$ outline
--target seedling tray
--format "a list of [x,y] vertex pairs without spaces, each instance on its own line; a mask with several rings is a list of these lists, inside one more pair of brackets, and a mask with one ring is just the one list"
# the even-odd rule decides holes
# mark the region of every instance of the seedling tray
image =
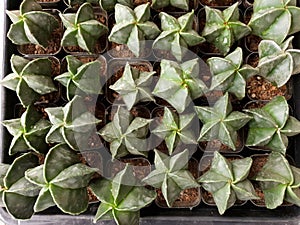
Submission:
[[[235,206],[226,211],[224,215],[220,216],[215,206],[207,206],[202,202],[192,210],[188,209],[164,209],[160,208],[153,203],[148,207],[141,210],[141,224],[146,225],[180,225],[203,224],[203,225],[214,224],[226,225],[231,224],[285,224],[298,225],[300,221],[300,208],[296,206],[280,207],[274,210],[269,210],[265,208],[255,206],[249,201],[241,206]],[[0,208],[0,219],[4,221],[6,225],[12,225],[16,224],[21,225],[62,224],[71,225],[85,225],[94,224],[93,219],[99,204],[90,204],[89,208],[85,213],[75,217],[63,214],[56,208],[52,208],[41,213],[35,214],[30,220],[24,221],[19,221],[13,220],[4,208]],[[17,47],[10,42],[6,37],[10,21],[6,15],[4,22],[4,27],[0,27],[4,32],[4,42],[2,46],[3,62],[1,62],[1,78],[10,72],[10,58],[12,54],[18,54]],[[14,106],[19,102],[13,92],[1,87],[0,91],[1,95],[0,100],[1,107],[0,118],[1,121],[8,119],[14,118]],[[0,141],[0,161],[6,163],[11,163],[14,159],[8,155],[7,149],[9,148],[11,137],[3,126],[0,126],[0,132],[1,136]],[[289,101],[290,106],[292,107],[294,116],[300,120],[300,77],[296,75],[293,78],[293,96]],[[294,160],[297,167],[300,167],[300,135],[290,139],[291,145],[287,152]],[[2,0],[0,3],[4,8],[9,10],[18,9],[21,0]],[[300,35],[295,35],[294,44],[294,48],[300,48]],[[249,156],[259,152],[251,150],[244,151],[240,154],[243,156]],[[57,9],[63,11],[66,7],[62,0],[57,4]],[[112,221],[100,221],[95,224],[111,225],[116,223]],[[61,59],[66,55],[61,52],[56,56]],[[201,158],[202,151],[198,150]],[[6,14],[2,10],[1,15]],[[298,6],[300,1],[298,0]]]

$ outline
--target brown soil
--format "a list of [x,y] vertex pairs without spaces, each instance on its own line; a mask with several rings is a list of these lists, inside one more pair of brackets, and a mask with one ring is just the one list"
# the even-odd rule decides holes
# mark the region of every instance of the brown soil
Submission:
[[[143,118],[150,119],[151,116],[149,110],[145,107],[140,105],[138,106],[134,106],[130,111],[130,112],[133,116],[134,117],[139,117]],[[107,121],[112,121],[113,118],[116,112],[117,108],[116,106],[112,106],[107,109]]]
[[[109,44],[109,52],[112,57],[117,58],[135,58],[138,56],[135,56],[132,52],[127,46],[128,45],[123,44],[119,44],[112,42],[110,43]],[[149,48],[147,48],[142,51],[140,56],[138,57],[141,58],[145,58],[151,54],[151,49]]]
[[248,64],[253,67],[256,68],[258,65],[259,61],[259,57],[258,53],[254,53],[250,54],[247,58],[247,64]]
[[152,4],[152,0],[133,0],[133,5],[136,6],[144,4],[150,2],[148,3]]
[[102,159],[99,152],[93,151],[83,151],[85,152],[81,152],[81,156],[80,159],[82,163],[87,165],[93,168],[98,168],[101,172],[103,164]]
[[258,182],[254,181],[252,181],[253,186],[255,190],[256,194],[259,198],[260,199],[256,199],[250,200],[256,205],[261,206],[265,206],[264,195],[264,194],[261,188],[260,187]]
[[42,54],[45,55],[53,55],[59,52],[60,48],[61,48],[60,45],[63,32],[63,28],[61,27],[59,27],[54,30],[48,42],[48,47],[44,48],[38,45],[31,44],[21,45],[19,48],[19,49],[22,54],[29,55],[37,54],[38,55]]
[[245,109],[249,109],[262,108],[266,103],[267,105],[267,101],[252,101],[250,102],[245,105]]
[[[189,207],[193,207],[199,203],[200,201],[200,192],[199,188],[190,188],[192,189],[188,189],[181,191],[180,195],[177,200],[173,203],[172,207],[174,208]],[[198,163],[196,160],[192,159],[189,162],[188,166],[188,170],[191,172],[195,179],[197,179],[199,175],[198,170]],[[162,193],[161,189],[157,189],[157,196],[156,203],[161,207],[167,207],[167,205]]]
[[90,187],[87,187],[88,195],[90,204],[92,202],[98,202],[99,201],[95,195],[93,193]]
[[133,166],[133,173],[136,178],[140,180],[141,180],[147,176],[151,171],[151,169],[149,161],[143,158],[137,158],[133,159],[123,159],[120,161],[116,160],[115,162],[109,164],[109,168],[113,168],[109,170],[112,174],[110,175],[114,176],[119,172],[125,168],[126,164],[127,163]]
[[248,178],[249,176],[250,180],[252,178],[257,174],[258,174],[259,170],[260,172],[261,170],[266,163],[268,159],[268,155],[258,155],[256,156],[252,156],[252,158],[253,162],[250,170]]
[[250,98],[254,100],[270,100],[277,96],[285,96],[286,98],[287,92],[287,86],[285,85],[279,88],[273,85],[262,77],[260,76],[255,76],[248,79],[247,84],[247,93]]
[[259,37],[255,35],[251,35],[253,34],[249,35],[248,35],[245,40],[246,43],[245,43],[248,50],[252,52],[256,52],[258,51],[258,47],[262,39]]
[[210,152],[217,151],[225,153],[235,153],[240,152],[243,146],[243,143],[242,138],[240,133],[238,133],[238,137],[237,141],[235,145],[236,147],[236,151],[234,151],[229,147],[223,144],[218,140],[208,141],[210,142],[204,141],[206,142],[201,142],[199,143],[200,147],[201,150],[205,152]]
[[200,0],[200,2],[201,4],[213,7],[224,6],[230,6],[237,2],[240,2],[237,0]]

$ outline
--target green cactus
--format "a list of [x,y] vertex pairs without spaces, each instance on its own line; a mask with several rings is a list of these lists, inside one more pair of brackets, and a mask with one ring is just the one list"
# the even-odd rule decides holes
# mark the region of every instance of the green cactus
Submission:
[[9,17],[11,19],[12,23],[8,32],[7,36],[15,45],[34,44],[39,45],[45,48],[48,46],[48,42],[54,29],[59,28],[59,22],[55,17],[48,13],[42,11],[42,7],[38,4],[36,0],[23,0],[20,6],[20,10],[10,11],[7,10],[6,13]]
[[101,70],[101,62],[98,60],[84,64],[73,56],[67,56],[66,58],[68,66],[68,71],[54,78],[67,88],[67,99],[70,101],[74,95],[94,94],[102,94],[102,85],[100,80]]
[[253,178],[254,180],[259,181],[260,187],[262,188],[264,195],[265,204],[268,209],[274,209],[281,205],[284,200],[290,203],[300,206],[300,193],[299,189],[300,185],[300,169],[290,165],[286,158],[279,153],[273,152],[268,156],[268,159],[266,163],[260,171]]
[[170,155],[172,154],[177,145],[181,143],[188,144],[196,144],[197,146],[197,141],[195,137],[195,134],[191,131],[191,127],[194,121],[195,114],[187,114],[179,115],[179,116],[174,113],[169,109],[166,106],[164,109],[164,115],[161,124],[152,131],[150,132],[153,134],[163,139],[164,139]]
[[16,55],[12,55],[10,62],[13,72],[5,77],[0,82],[3,86],[16,92],[19,99],[23,106],[26,107],[35,101],[39,99],[40,95],[48,94],[57,90],[51,78],[52,71],[51,66],[51,61],[47,58],[38,58],[31,61]]
[[100,130],[99,133],[105,141],[109,142],[110,146],[110,151],[113,158],[119,158],[125,156],[129,154],[138,155],[147,155],[147,142],[146,137],[148,133],[148,126],[151,121],[150,119],[146,119],[139,117],[133,118],[132,114],[123,107],[119,105],[111,123],[107,123],[105,127]]
[[161,67],[161,73],[159,79],[153,92],[154,95],[161,98],[165,100],[170,104],[180,113],[184,111],[191,102],[193,100],[202,96],[207,90],[205,83],[200,79],[199,74],[200,70],[199,63],[198,59],[195,59],[179,64],[175,62],[167,60],[162,60],[160,65]]
[[72,6],[81,5],[87,2],[88,3],[95,5],[98,5],[99,4],[98,0],[67,0],[68,5],[72,7]]
[[283,42],[287,36],[295,33],[300,31],[300,25],[298,22],[300,18],[300,8],[296,6],[296,1],[292,0],[259,0],[255,0],[253,7],[253,13],[249,25],[252,29],[252,33],[264,39],[272,40],[279,44]]
[[124,72],[122,76],[114,85],[110,85],[109,88],[117,92],[122,98],[126,105],[128,110],[130,110],[136,103],[141,102],[150,101],[154,101],[154,97],[153,99],[150,86],[152,84],[154,72],[142,72],[136,69],[130,67],[130,65],[127,61]]
[[117,225],[139,225],[139,210],[144,207],[150,204],[156,197],[155,191],[147,189],[140,184],[136,179],[133,174],[133,169],[127,164],[124,170],[120,172],[111,180],[104,179],[98,180],[90,185],[93,192],[101,202],[95,217],[94,222],[101,220],[107,220],[114,219]]
[[249,121],[249,129],[247,138],[246,142],[246,146],[254,146],[265,147],[273,151],[278,152],[285,154],[288,144],[288,136],[294,136],[300,133],[300,121],[293,117],[289,115],[289,108],[288,104],[286,100],[282,95],[273,99],[268,103],[264,107],[255,109],[249,109],[243,110],[253,116],[253,120]]
[[84,50],[90,53],[94,52],[95,47],[98,39],[103,35],[108,32],[108,28],[106,26],[95,19],[93,8],[90,3],[85,3],[81,5],[76,14],[72,13],[68,13],[64,14],[60,13],[60,17],[66,29],[62,38],[61,43],[62,46],[78,46]]
[[99,3],[102,8],[107,11],[111,11],[114,10],[116,4],[118,3],[128,7],[133,8],[134,4],[134,1],[132,0],[99,0]]
[[246,201],[252,199],[259,199],[256,195],[254,188],[251,183],[247,178],[249,174],[252,163],[252,159],[249,157],[242,159],[238,159],[231,161],[229,161],[218,152],[216,151],[209,170],[202,175],[198,180],[203,188],[207,191],[211,193],[216,204],[219,212],[221,215],[224,214],[227,209],[233,206],[237,199],[239,200]]
[[48,150],[48,146],[46,142],[45,143],[45,138],[51,126],[48,120],[43,119],[41,114],[39,114],[33,106],[29,106],[25,112],[23,113],[21,118],[8,120],[3,121],[2,123],[7,129],[12,136],[13,134],[13,139],[10,144],[9,153],[11,155],[28,150],[32,150],[38,153],[44,153]]
[[206,18],[206,23],[203,31],[202,32],[202,36],[204,36],[208,42],[214,44],[216,48],[218,48],[221,54],[225,55],[229,52],[232,45],[237,41],[246,35],[250,34],[251,30],[248,26],[243,23],[239,21],[239,14],[238,3],[235,4],[222,11],[205,6]]
[[259,74],[271,82],[276,84],[278,88],[284,85],[290,80],[292,75],[300,73],[300,50],[296,49],[293,49],[292,45],[292,41],[294,37],[289,37],[285,42],[280,45],[276,44],[276,42],[269,40],[262,40],[258,47],[259,57],[259,65],[258,63]]
[[65,143],[74,150],[87,149],[91,147],[88,144],[88,140],[92,132],[95,132],[96,124],[100,122],[97,118],[88,111],[86,106],[82,98],[76,95],[74,98],[63,107],[56,107],[46,108],[45,111],[48,115],[52,126],[46,137],[47,143]]
[[0,166],[1,170],[1,200],[7,211],[14,219],[22,220],[26,219],[30,219],[34,212],[33,208],[38,195],[40,189],[37,185],[33,184],[26,180],[24,176],[26,170],[37,166],[39,162],[38,158],[35,154],[31,153],[27,153],[16,158],[11,165],[1,164]]
[[173,202],[179,197],[181,191],[191,188],[196,188],[200,186],[196,181],[192,175],[188,170],[189,152],[187,148],[185,150],[173,156],[169,156],[156,150],[155,151],[155,169],[148,176],[143,179],[143,183],[144,182],[156,188],[160,188],[168,206],[168,207],[172,207]]
[[177,1],[169,0],[153,0],[151,6],[155,9],[160,9],[168,6],[172,6],[187,11],[189,10],[189,0],[181,0]]
[[198,34],[193,28],[194,16],[194,11],[183,15],[177,19],[169,14],[162,12],[159,15],[161,22],[161,27],[163,31],[155,40],[153,44],[153,49],[159,50],[163,50],[171,52],[175,58],[179,61],[181,61],[186,53],[189,46],[194,46],[200,44],[206,40]]
[[243,54],[242,49],[238,47],[235,51],[229,54],[225,58],[217,57],[208,58],[207,62],[210,68],[212,75],[212,80],[210,90],[220,90],[224,92],[228,92],[234,94],[239,100],[245,97],[246,84],[246,80],[250,77],[258,74],[258,70],[254,68],[249,65],[242,65],[243,61]]
[[126,44],[136,57],[139,57],[145,49],[145,45],[144,40],[153,40],[159,35],[160,31],[156,24],[150,21],[150,7],[149,2],[136,7],[134,10],[126,6],[120,4],[116,4],[115,9],[115,17],[116,23],[112,29],[110,34],[108,38],[110,42],[114,42],[120,44]]
[[237,138],[238,134],[237,131],[247,124],[252,117],[248,115],[241,112],[236,111],[232,111],[232,106],[230,102],[228,93],[227,93],[219,99],[214,105],[213,107],[195,106],[195,110],[199,118],[203,124],[198,141],[208,141],[219,140],[223,144],[229,147],[235,151],[236,149]]

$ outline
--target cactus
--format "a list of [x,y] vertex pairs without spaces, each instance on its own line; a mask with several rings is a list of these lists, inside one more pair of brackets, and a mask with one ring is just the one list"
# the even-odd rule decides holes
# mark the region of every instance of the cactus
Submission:
[[191,102],[193,100],[202,96],[206,92],[207,88],[203,81],[200,79],[199,74],[200,71],[198,59],[195,59],[179,64],[175,62],[167,60],[162,60],[160,66],[161,64],[161,73],[159,79],[153,92],[154,95],[161,98],[165,100],[170,104],[180,113],[184,111]]
[[162,153],[155,149],[155,169],[148,176],[143,179],[143,183],[144,182],[156,188],[160,188],[168,206],[168,207],[172,207],[173,202],[179,197],[181,191],[186,189],[199,187],[199,185],[196,181],[192,175],[188,170],[189,152],[187,148],[185,150],[175,155],[171,156],[167,156],[166,154]]
[[253,120],[249,121],[249,129],[247,138],[246,142],[246,146],[254,146],[265,147],[268,149],[285,154],[288,144],[288,136],[294,136],[300,133],[300,121],[293,117],[289,115],[289,108],[288,104],[286,100],[283,96],[279,96],[273,99],[262,108],[243,110],[253,116]]
[[39,162],[38,158],[35,154],[31,153],[27,153],[16,158],[11,165],[0,164],[1,172],[1,200],[7,211],[14,219],[24,220],[25,219],[30,219],[34,212],[33,208],[39,192],[40,188],[36,185],[31,183],[25,179],[25,172],[26,170],[37,166]]
[[259,55],[259,62],[258,66],[259,70],[259,74],[271,82],[276,84],[279,87],[285,85],[290,79],[292,75],[300,73],[300,50],[292,48],[292,41],[294,37],[289,37],[285,42],[280,45],[276,44],[276,42],[269,40],[262,40],[258,47]]
[[212,75],[212,80],[210,90],[220,90],[224,92],[228,92],[234,94],[239,100],[245,97],[246,84],[246,80],[250,77],[258,74],[258,70],[254,68],[249,65],[242,65],[243,61],[243,54],[242,49],[238,47],[235,51],[231,53],[224,58],[218,57],[213,57],[208,59],[207,62],[210,68]]
[[30,182],[40,188],[37,199],[34,205],[34,211],[39,212],[55,205],[64,212],[72,215],[76,215],[86,211],[88,204],[88,194],[87,187],[94,174],[99,170],[80,163],[80,156],[66,145],[63,143],[52,148],[46,156],[44,164],[30,169],[25,172],[25,178]]
[[47,58],[38,58],[31,61],[16,55],[12,55],[10,62],[13,72],[5,77],[0,82],[3,86],[16,92],[19,99],[23,106],[26,107],[35,101],[42,95],[47,94],[53,92],[57,90],[51,78],[52,71],[51,66],[51,61]]
[[71,148],[75,150],[86,149],[90,148],[87,141],[90,136],[92,132],[95,132],[96,124],[100,122],[95,116],[88,112],[87,108],[81,97],[76,96],[63,107],[56,107],[46,108],[45,110],[49,117],[52,126],[47,135],[46,138],[47,143],[65,143]]
[[274,209],[281,205],[284,200],[290,203],[300,206],[300,195],[299,191],[300,183],[300,169],[290,165],[286,158],[281,154],[276,152],[272,152],[268,157],[268,159],[266,163],[260,171],[253,178],[254,180],[259,181],[260,187],[262,188],[264,195],[265,204],[268,209]]
[[206,40],[198,34],[193,28],[194,16],[194,11],[183,15],[177,19],[169,14],[162,12],[159,15],[161,22],[161,27],[163,31],[155,40],[153,44],[153,49],[162,50],[168,51],[172,53],[175,58],[179,61],[181,61],[186,53],[189,46],[194,46],[200,44]]
[[169,0],[153,0],[151,6],[155,9],[160,9],[168,6],[172,6],[187,11],[189,10],[189,0],[181,0],[177,1]]
[[300,8],[296,6],[296,1],[292,1],[284,0],[286,1],[276,0],[255,0],[253,7],[253,13],[249,25],[252,29],[252,33],[264,39],[272,40],[279,44],[283,42],[287,36],[295,33],[300,31],[300,26],[298,22],[300,17]]
[[179,115],[179,116],[174,113],[169,109],[166,106],[164,109],[164,115],[161,124],[151,132],[151,133],[156,135],[161,138],[164,139],[170,155],[173,153],[174,148],[181,143],[188,144],[197,144],[197,141],[194,134],[191,130],[192,122],[193,124],[195,115],[193,114],[187,114]]
[[108,28],[106,26],[95,19],[93,8],[90,3],[85,3],[81,5],[76,14],[70,13],[64,14],[60,13],[60,17],[66,29],[62,38],[61,43],[62,46],[78,46],[83,49],[90,53],[94,51],[97,41],[101,36],[108,32]]
[[120,44],[126,44],[128,47],[136,57],[139,57],[142,52],[145,51],[145,40],[152,40],[158,36],[160,32],[159,28],[154,23],[149,21],[150,19],[150,7],[149,3],[147,4],[143,4],[137,7],[133,10],[126,6],[120,4],[116,4],[115,9],[115,17],[116,23],[112,29],[110,34],[108,38],[110,42],[114,42]]
[[131,109],[136,103],[141,102],[150,101],[154,101],[154,97],[153,99],[150,86],[152,84],[154,72],[142,72],[136,69],[130,67],[130,65],[127,61],[124,72],[122,76],[114,85],[110,85],[109,88],[117,92],[122,98],[126,105],[128,110],[132,110]]
[[147,155],[147,142],[146,137],[148,133],[148,126],[151,120],[138,117],[134,118],[129,111],[119,105],[116,112],[114,115],[112,122],[108,123],[108,124],[98,132],[105,141],[109,142],[110,146],[110,151],[113,158],[119,158],[125,156],[129,154],[136,155]]
[[97,5],[98,4],[98,0],[67,0],[68,5],[72,7],[72,6],[81,5],[87,2],[88,3]]
[[195,110],[199,118],[203,124],[198,141],[209,141],[218,140],[222,143],[230,148],[235,151],[236,149],[237,135],[237,131],[247,124],[252,117],[248,115],[241,112],[236,111],[232,111],[232,106],[230,102],[228,93],[227,93],[219,99],[214,105],[213,107],[207,107],[195,106]]
[[139,210],[144,207],[150,204],[156,197],[155,191],[147,189],[140,184],[133,175],[133,169],[127,164],[124,170],[120,171],[112,180],[105,179],[105,178],[98,180],[90,185],[93,192],[101,202],[96,214],[94,221],[114,219],[117,225],[139,225]]
[[67,99],[70,101],[74,95],[94,94],[102,94],[102,85],[100,80],[101,70],[101,62],[97,60],[89,63],[84,64],[73,56],[67,56],[66,58],[68,65],[68,71],[54,78],[67,88]]
[[99,3],[102,8],[107,11],[111,11],[114,10],[116,4],[118,3],[131,8],[134,6],[133,1],[134,0],[99,0]]
[[48,146],[46,142],[45,143],[45,138],[51,126],[51,124],[46,120],[41,117],[43,116],[39,114],[33,106],[29,106],[23,114],[21,118],[8,120],[3,121],[2,123],[7,129],[12,136],[13,134],[13,139],[10,144],[9,153],[11,155],[28,150],[32,150],[38,153],[44,153],[48,150]]
[[229,161],[218,152],[216,151],[209,170],[202,175],[198,180],[203,188],[207,191],[211,193],[216,204],[219,212],[221,215],[224,214],[227,209],[233,206],[237,199],[239,200],[246,201],[252,199],[258,199],[255,192],[254,188],[251,183],[247,178],[252,164],[252,159],[249,157],[242,159],[238,159],[231,161]]
[[30,44],[35,44],[41,46],[45,49],[48,45],[48,41],[50,38],[52,33],[55,29],[59,27],[59,22],[55,17],[48,13],[42,11],[42,7],[34,0],[23,0],[20,6],[20,10],[12,11],[6,11],[6,13],[9,17],[13,23],[10,27],[7,36],[14,44],[19,45]]
[[250,34],[251,30],[247,25],[239,21],[239,14],[238,3],[235,4],[222,11],[205,6],[206,18],[206,23],[203,31],[202,32],[202,36],[204,36],[208,42],[214,44],[216,48],[218,48],[221,54],[225,55],[229,52],[231,47],[234,43],[236,41],[249,34]]

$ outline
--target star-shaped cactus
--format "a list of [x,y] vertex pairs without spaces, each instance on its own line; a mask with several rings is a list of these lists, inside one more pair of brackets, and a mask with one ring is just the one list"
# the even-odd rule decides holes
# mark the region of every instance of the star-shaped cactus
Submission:
[[99,3],[102,8],[107,11],[111,11],[114,10],[116,4],[118,3],[131,8],[134,6],[134,1],[132,0],[99,0]]
[[218,208],[218,210],[221,215],[224,214],[227,209],[233,206],[237,199],[246,201],[252,199],[258,199],[255,192],[254,188],[251,183],[247,178],[252,164],[252,159],[249,157],[242,159],[238,159],[231,161],[229,161],[218,152],[216,151],[209,170],[202,175],[198,180],[203,188],[207,191],[211,193]]
[[206,18],[206,22],[203,32],[202,30],[202,34],[208,42],[214,44],[216,48],[218,48],[221,54],[225,55],[229,52],[232,45],[237,41],[246,35],[250,34],[251,30],[248,26],[243,23],[239,21],[239,14],[238,3],[236,3],[223,11],[218,9],[214,9],[207,6],[205,6]]
[[189,61],[179,64],[173,61],[166,60],[162,60],[160,65],[161,69],[159,80],[156,85],[153,92],[154,95],[161,98],[165,100],[170,104],[181,114],[193,100],[202,96],[206,92],[207,88],[204,82],[200,78],[199,74],[200,68],[198,59],[194,59]]
[[72,13],[68,13],[64,14],[60,13],[60,17],[66,29],[63,36],[61,43],[62,46],[78,46],[83,49],[89,52],[93,52],[96,45],[98,39],[103,35],[108,32],[108,28],[103,24],[96,20],[93,8],[90,3],[85,3],[81,5],[76,14]]
[[165,140],[170,156],[173,152],[174,148],[181,143],[188,144],[197,144],[197,141],[194,134],[191,129],[192,124],[194,121],[195,115],[193,114],[185,114],[179,115],[179,116],[172,112],[169,108],[165,107],[164,110],[164,116],[163,116],[161,124],[152,131],[150,132]]
[[109,88],[117,92],[122,98],[126,105],[128,110],[130,110],[136,103],[141,102],[150,101],[154,101],[152,94],[151,86],[155,72],[142,72],[136,69],[132,68],[131,68],[129,63],[126,63],[125,69],[123,74],[121,78],[113,85],[110,85]]
[[143,179],[143,183],[144,182],[156,188],[160,188],[168,206],[168,207],[172,207],[173,202],[179,197],[181,191],[186,189],[199,187],[199,185],[195,179],[192,175],[188,170],[189,152],[187,148],[185,150],[173,156],[169,156],[156,150],[155,151],[155,169],[148,176]]
[[136,57],[140,56],[143,51],[145,51],[145,40],[153,40],[159,35],[160,31],[156,24],[150,21],[150,7],[149,2],[136,7],[134,10],[126,6],[120,4],[116,4],[115,9],[115,19],[116,23],[112,29],[109,37],[109,41],[114,42],[120,44],[126,44]]
[[233,150],[236,151],[237,135],[238,137],[237,131],[247,124],[251,119],[252,117],[248,115],[238,111],[232,111],[232,106],[230,102],[228,93],[227,93],[219,99],[214,105],[213,107],[195,106],[195,110],[199,118],[203,124],[198,141],[209,141],[218,140],[225,145],[229,147]]
[[32,150],[38,153],[45,153],[48,149],[48,145],[45,140],[45,138],[51,126],[51,124],[46,120],[42,118],[42,115],[37,112],[34,106],[29,106],[25,112],[23,113],[21,118],[8,120],[3,121],[2,123],[7,129],[12,136],[13,134],[13,139],[10,144],[9,153],[11,155],[28,150]]
[[161,22],[161,27],[163,31],[155,40],[153,44],[153,49],[160,50],[164,50],[169,52],[173,54],[173,55],[178,61],[182,61],[183,57],[187,52],[189,46],[194,46],[200,44],[206,40],[198,34],[193,28],[194,16],[194,11],[183,15],[177,19],[169,14],[162,12],[159,15]]
[[147,155],[147,145],[148,145],[146,137],[148,133],[148,126],[151,121],[150,119],[146,119],[139,117],[133,118],[132,114],[125,108],[119,105],[116,112],[114,115],[112,122],[108,123],[105,127],[100,130],[99,133],[105,141],[109,142],[110,146],[110,151],[113,158],[119,158],[125,156],[129,154],[136,155]]
[[246,146],[254,146],[265,147],[268,149],[285,154],[288,144],[288,136],[294,136],[300,133],[300,121],[293,117],[289,115],[289,108],[288,104],[286,100],[282,95],[273,99],[262,108],[251,109],[243,110],[253,116],[253,118],[249,123],[249,129],[247,138],[246,142]]
[[243,65],[243,54],[242,49],[238,47],[235,51],[231,53],[224,58],[218,57],[213,57],[208,59],[207,62],[210,68],[212,75],[212,80],[210,90],[220,90],[226,92],[233,93],[239,100],[245,97],[246,84],[246,80],[250,77],[258,74],[258,70],[254,68],[249,65]]

